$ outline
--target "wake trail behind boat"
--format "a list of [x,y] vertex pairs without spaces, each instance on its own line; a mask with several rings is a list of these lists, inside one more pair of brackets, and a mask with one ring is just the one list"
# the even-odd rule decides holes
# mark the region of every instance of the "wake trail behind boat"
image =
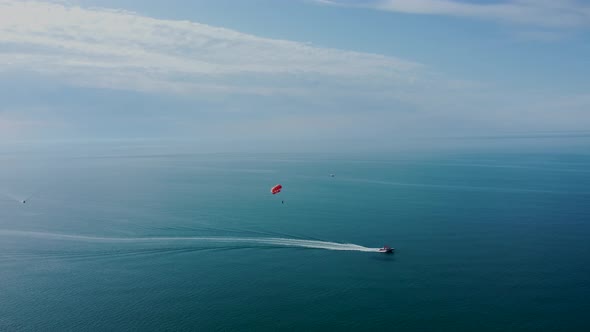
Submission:
[[346,251],[376,252],[379,248],[371,248],[349,243],[341,243],[324,241],[296,239],[273,237],[168,237],[102,237],[39,232],[0,230],[0,235],[6,235],[19,236],[72,241],[122,243],[155,243],[170,244],[170,242],[204,242],[224,244],[236,244],[267,245],[281,247],[294,247]]

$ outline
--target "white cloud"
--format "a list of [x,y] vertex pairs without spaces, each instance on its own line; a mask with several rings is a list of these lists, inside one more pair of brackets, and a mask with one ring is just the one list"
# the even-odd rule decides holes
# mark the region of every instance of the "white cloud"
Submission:
[[[589,124],[590,118],[584,113],[589,101],[584,96],[574,105],[578,111],[569,113],[570,117],[558,113],[562,104],[545,106],[552,96],[522,96],[516,91],[507,93],[489,84],[448,78],[421,64],[388,56],[325,48],[298,42],[265,38],[192,22],[156,19],[125,11],[81,8],[57,2],[0,0],[0,82],[10,86],[12,78],[33,77],[33,83],[52,85],[68,84],[76,86],[122,90],[122,94],[104,93],[99,96],[123,95],[128,91],[148,92],[152,101],[168,93],[176,102],[178,94],[197,97],[181,110],[174,109],[174,103],[166,104],[156,111],[144,93],[132,108],[117,107],[118,100],[101,103],[96,108],[83,102],[71,108],[100,110],[100,114],[87,120],[89,113],[78,115],[60,102],[77,99],[57,97],[46,105],[55,113],[4,111],[0,108],[0,131],[15,136],[26,129],[33,135],[45,126],[56,136],[66,130],[52,122],[67,123],[75,134],[86,134],[88,128],[100,126],[103,135],[110,137],[115,132],[124,133],[139,126],[137,121],[143,113],[171,114],[172,120],[163,120],[161,116],[147,117],[140,132],[151,134],[167,121],[175,134],[186,125],[189,135],[229,136],[232,141],[241,133],[245,136],[277,137],[266,129],[271,127],[296,141],[302,135],[308,137],[374,137],[388,138],[404,135],[434,135],[438,132],[494,130],[516,122],[521,128],[550,129],[558,122],[560,130]],[[466,5],[448,1],[395,1],[397,7],[386,7],[390,10],[474,16],[483,5]],[[222,119],[200,115],[192,109],[223,110],[233,114]],[[116,116],[120,112],[134,113],[132,127]],[[16,106],[20,103],[27,108],[26,92],[11,99]],[[533,2],[506,3],[509,8],[515,4],[533,6]],[[32,105],[45,104],[43,98],[33,98]],[[539,105],[529,106],[531,100],[540,100]],[[495,16],[511,10],[497,9]],[[430,3],[439,4],[434,7],[424,6]],[[383,6],[394,2],[379,2]]]
[[300,94],[302,84],[277,83],[286,77],[297,82],[320,78],[339,80],[366,78],[379,79],[394,84],[403,84],[413,79],[422,66],[416,63],[387,56],[317,47],[299,42],[262,38],[230,30],[192,22],[156,19],[139,15],[131,12],[101,9],[87,9],[50,2],[0,0],[0,71],[12,71],[25,70],[59,77],[75,84],[145,91],[163,91],[187,93],[200,92],[223,92],[236,91],[249,94],[269,94],[273,93]]
[[353,2],[344,0],[317,0],[318,3],[325,4],[370,8],[379,10],[413,14],[436,15],[444,15],[462,17],[466,17],[542,27],[561,28],[590,27],[590,4],[575,0],[512,0],[493,3],[479,3],[454,0],[374,0]]

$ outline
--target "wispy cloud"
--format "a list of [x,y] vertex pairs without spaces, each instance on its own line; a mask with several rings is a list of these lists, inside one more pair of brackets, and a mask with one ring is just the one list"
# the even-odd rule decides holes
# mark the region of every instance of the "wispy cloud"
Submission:
[[510,0],[506,1],[478,3],[455,0],[363,0],[356,1],[344,0],[317,0],[316,2],[324,4],[369,8],[379,10],[411,14],[434,15],[442,15],[480,19],[531,26],[551,28],[585,28],[590,27],[590,3],[576,0]]
[[282,40],[263,38],[230,30],[192,22],[156,19],[125,11],[98,9],[88,9],[49,2],[0,0],[0,71],[25,70],[58,77],[74,84],[144,91],[165,91],[189,94],[193,93],[238,92],[248,94],[302,94],[305,82],[321,77],[334,80],[366,78],[377,78],[393,84],[404,84],[415,79],[422,66],[417,63],[388,56],[317,47],[304,43]]
[[[516,92],[505,93],[492,84],[450,78],[423,64],[390,56],[325,48],[306,43],[266,38],[188,21],[156,19],[128,11],[77,7],[63,2],[0,0],[0,84],[9,88],[20,80],[24,91],[14,96],[5,90],[0,111],[0,131],[15,138],[27,130],[32,137],[46,129],[57,137],[70,130],[70,136],[87,135],[93,132],[96,136],[153,135],[160,129],[161,135],[226,138],[233,143],[239,137],[278,138],[276,132],[295,141],[302,138],[380,138],[385,141],[404,135],[432,135],[443,132],[476,132],[514,126],[538,130],[553,129],[567,130],[587,126],[590,120],[585,111],[590,102],[586,95],[579,97],[575,105],[546,103],[554,96],[523,96]],[[362,3],[370,8],[429,14],[440,14],[496,18],[521,6],[539,8],[545,13],[551,7],[549,2],[514,2],[497,5],[466,4],[448,1],[375,1]],[[40,90],[57,86],[55,96],[31,98],[28,89],[41,86]],[[480,14],[482,6],[492,6],[497,14]],[[354,2],[324,0],[325,2],[349,5]],[[49,111],[30,110],[40,105],[48,107]],[[560,3],[563,7],[579,5],[572,1]],[[560,107],[576,109],[564,115]],[[572,26],[585,25],[572,19]]]

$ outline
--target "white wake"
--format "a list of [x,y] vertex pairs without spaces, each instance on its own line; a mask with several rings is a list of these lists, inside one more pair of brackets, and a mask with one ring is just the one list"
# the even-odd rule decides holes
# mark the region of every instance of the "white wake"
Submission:
[[265,245],[322,249],[327,250],[353,251],[370,252],[376,252],[379,248],[371,248],[349,243],[341,243],[324,241],[268,237],[102,237],[53,233],[24,231],[0,230],[0,234],[5,235],[32,237],[61,240],[93,242],[149,243],[189,242],[203,242],[233,244],[239,243],[242,244]]

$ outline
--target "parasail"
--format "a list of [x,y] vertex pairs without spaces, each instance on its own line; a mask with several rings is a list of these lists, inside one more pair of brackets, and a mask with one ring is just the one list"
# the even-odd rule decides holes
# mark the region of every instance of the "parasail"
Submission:
[[270,190],[273,195],[279,193],[282,189],[282,185],[278,184],[276,185],[275,186],[270,189],[272,190]]

